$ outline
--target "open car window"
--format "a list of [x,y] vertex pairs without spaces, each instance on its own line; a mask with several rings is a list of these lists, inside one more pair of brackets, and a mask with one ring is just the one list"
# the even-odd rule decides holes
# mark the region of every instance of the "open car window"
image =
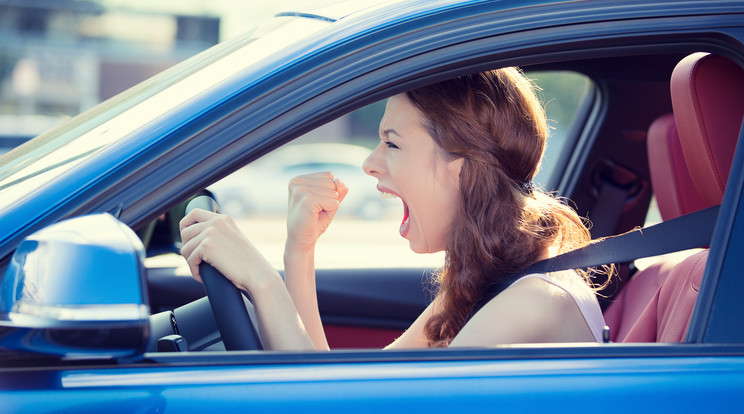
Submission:
[[[316,267],[321,268],[437,268],[443,264],[443,253],[417,254],[411,251],[406,240],[397,235],[403,210],[399,199],[381,199],[376,187],[377,180],[362,172],[362,162],[378,142],[378,126],[384,112],[385,101],[381,101],[355,111],[312,131],[243,168],[209,187],[225,213],[235,217],[244,231],[275,267],[283,269],[283,251],[286,234],[287,183],[293,176],[322,171],[331,171],[348,185],[351,191],[342,204],[333,223],[319,241],[316,254]],[[546,153],[535,181],[537,186],[546,189],[564,170],[567,155],[572,151],[577,139],[575,125],[586,121],[586,105],[593,97],[593,83],[587,76],[571,71],[529,71],[525,74],[532,80],[546,110],[550,129]]]

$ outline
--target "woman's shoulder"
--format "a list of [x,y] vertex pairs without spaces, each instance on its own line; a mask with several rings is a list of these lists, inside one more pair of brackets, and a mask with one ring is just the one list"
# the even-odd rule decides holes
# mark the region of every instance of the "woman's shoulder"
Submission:
[[576,272],[571,269],[566,271],[556,272],[547,274],[541,273],[528,274],[515,281],[509,288],[516,288],[520,286],[532,287],[534,289],[543,289],[547,292],[551,292],[565,296],[567,295],[580,306],[590,306],[594,308],[595,304],[599,310],[595,292],[583,278]]
[[[524,275],[501,286],[496,285],[494,289],[486,294],[482,305],[477,308],[478,312],[490,304],[492,309],[498,303],[517,309],[526,308],[540,313],[547,308],[554,312],[561,307],[571,305],[575,302],[597,302],[593,292],[577,273],[569,271],[546,274],[536,273]],[[544,319],[546,315],[540,315]]]
[[501,344],[579,341],[587,335],[578,336],[574,333],[575,329],[565,329],[569,325],[576,325],[570,321],[576,320],[576,311],[571,298],[565,291],[538,278],[525,278],[515,283],[485,304],[469,321],[453,341],[451,346],[484,346]]
[[531,274],[517,280],[510,288],[515,290],[511,294],[524,295],[530,295],[536,298],[541,298],[551,304],[574,314],[577,310],[588,328],[590,329],[596,340],[600,340],[605,323],[595,292],[577,272],[571,270],[546,274]]
[[600,310],[592,291],[575,272],[573,276],[560,274],[542,274],[528,275],[520,278],[484,305],[466,325],[453,343],[457,345],[498,344],[515,343],[567,342],[595,341],[604,324]]
[[567,309],[573,304],[574,300],[569,288],[552,280],[548,275],[540,274],[528,275],[517,280],[493,300],[508,302],[510,305],[528,309],[535,312],[538,316],[544,320],[561,318],[563,314],[563,310]]
[[539,285],[536,281],[541,281],[553,286],[557,287],[568,292],[593,292],[589,285],[586,282],[575,270],[568,270],[549,273],[530,273],[523,276],[514,281],[510,287],[516,286],[522,283],[529,281],[534,284]]

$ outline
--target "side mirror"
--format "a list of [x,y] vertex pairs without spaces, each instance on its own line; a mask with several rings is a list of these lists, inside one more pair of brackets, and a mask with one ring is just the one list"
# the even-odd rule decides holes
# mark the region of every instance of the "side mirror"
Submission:
[[4,277],[0,283],[0,349],[19,352],[31,352],[64,357],[109,358],[135,357],[143,354],[147,346],[149,333],[149,308],[145,287],[144,249],[142,243],[132,230],[109,214],[96,214],[71,219],[44,228],[23,240],[12,257]]

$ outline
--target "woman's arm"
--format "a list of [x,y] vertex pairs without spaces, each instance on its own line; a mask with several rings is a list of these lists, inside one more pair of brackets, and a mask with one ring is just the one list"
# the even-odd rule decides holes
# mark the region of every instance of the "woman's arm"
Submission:
[[321,350],[329,350],[319,311],[317,297],[314,260],[316,240],[324,233],[337,211],[341,202],[348,192],[348,188],[329,171],[296,177],[289,182],[289,204],[287,222],[288,234],[284,250],[285,280],[287,289],[297,309],[301,319],[316,349]]
[[428,340],[425,333],[425,326],[427,322],[434,313],[440,302],[440,298],[438,295],[417,318],[409,328],[398,338],[384,349],[393,349],[428,348]]
[[328,350],[329,348],[320,316],[317,298],[314,263],[314,248],[308,251],[295,250],[290,246],[285,246],[284,260],[286,288],[298,311],[299,316],[306,329],[315,349],[322,350]]
[[286,285],[276,270],[272,267],[238,228],[233,219],[227,216],[197,209],[185,217],[180,224],[183,243],[182,255],[186,258],[194,278],[201,282],[198,265],[203,261],[211,264],[235,285],[250,296],[256,310],[259,332],[266,349],[283,350],[329,349],[320,319],[315,288],[314,255],[315,244],[319,236],[326,230],[348,190],[343,183],[328,172],[298,177],[291,181],[288,220],[288,236],[285,248],[285,273]]
[[272,267],[238,228],[232,218],[203,210],[195,209],[182,220],[180,225],[183,243],[182,254],[186,259],[194,278],[200,281],[199,265],[202,261],[212,265],[238,288],[249,294],[255,306],[259,332],[263,343],[267,349],[282,350],[300,350],[315,349],[304,327],[292,300],[277,271]]

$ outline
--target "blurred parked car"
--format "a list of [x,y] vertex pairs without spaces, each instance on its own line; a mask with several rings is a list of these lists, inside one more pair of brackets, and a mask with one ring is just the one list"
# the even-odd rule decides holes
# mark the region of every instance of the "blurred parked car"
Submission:
[[376,188],[377,180],[362,171],[362,163],[372,151],[364,147],[340,143],[309,143],[307,144],[292,144],[282,147],[210,186],[209,190],[215,195],[224,213],[234,216],[242,216],[248,214],[286,214],[288,198],[287,188],[289,180],[296,176],[323,171],[331,171],[351,189],[339,209],[338,215],[351,215],[368,219],[378,219],[393,207],[401,211],[400,202],[380,198],[380,193]]

